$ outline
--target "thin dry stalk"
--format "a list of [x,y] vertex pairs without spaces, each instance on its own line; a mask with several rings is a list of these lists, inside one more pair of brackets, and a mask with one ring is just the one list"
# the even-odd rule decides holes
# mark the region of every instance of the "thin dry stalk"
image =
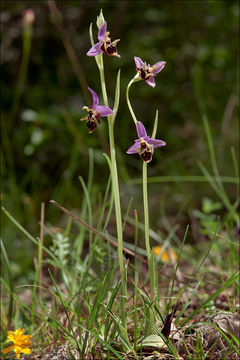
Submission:
[[72,65],[76,75],[78,79],[86,101],[88,103],[90,103],[90,98],[87,89],[87,82],[83,71],[76,54],[68,37],[63,25],[61,12],[59,11],[54,0],[49,0],[48,3],[49,8],[51,12],[53,19],[54,22],[59,32],[65,48]]
[[[80,223],[91,231],[93,232],[100,237],[105,240],[112,244],[113,246],[118,247],[118,243],[113,240],[109,238],[105,235],[98,231],[94,228],[82,220],[78,217],[62,206],[55,201],[54,200],[50,200],[50,203],[54,204],[57,207],[65,213],[70,216],[76,221]],[[147,264],[147,261],[143,258],[140,256],[135,254],[135,253],[128,249],[124,247],[123,246],[123,251],[129,255],[130,255],[137,258],[137,259],[146,264]]]

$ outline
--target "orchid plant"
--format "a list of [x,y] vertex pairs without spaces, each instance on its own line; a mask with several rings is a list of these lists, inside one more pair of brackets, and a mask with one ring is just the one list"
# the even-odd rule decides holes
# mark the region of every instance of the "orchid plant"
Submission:
[[[121,295],[120,300],[121,322],[120,331],[128,346],[130,346],[127,333],[126,314],[126,306],[127,288],[126,275],[127,271],[123,261],[123,232],[122,225],[121,208],[119,192],[118,176],[115,147],[114,134],[114,124],[118,109],[120,92],[120,69],[118,73],[116,86],[114,106],[112,111],[109,107],[104,71],[103,55],[112,56],[121,58],[117,51],[117,44],[120,40],[119,39],[112,41],[107,30],[107,24],[101,12],[97,19],[98,33],[98,42],[94,43],[92,31],[92,23],[90,26],[90,38],[92,46],[86,55],[95,58],[99,70],[102,93],[104,101],[104,105],[99,105],[99,100],[95,91],[90,88],[87,89],[92,93],[93,104],[89,106],[83,106],[83,110],[87,110],[88,114],[85,118],[80,120],[87,120],[87,126],[90,134],[96,130],[97,126],[101,121],[101,117],[107,117],[108,121],[110,149],[110,160],[109,160],[112,179],[117,229],[119,266],[121,275]],[[154,270],[153,251],[150,247],[149,234],[149,218],[148,207],[147,184],[147,164],[151,161],[155,148],[162,147],[166,145],[165,141],[155,139],[158,119],[158,111],[156,114],[153,133],[151,137],[147,135],[147,132],[142,122],[138,121],[131,106],[129,98],[129,90],[131,85],[135,82],[142,80],[152,87],[156,86],[154,77],[163,69],[166,63],[165,61],[160,61],[152,66],[142,61],[140,57],[134,57],[137,73],[127,86],[126,97],[130,112],[135,123],[138,137],[132,146],[127,150],[127,154],[139,154],[143,162],[143,198],[145,226],[145,240],[150,278],[151,296],[154,299],[155,280],[154,275]],[[153,309],[151,306],[150,317],[152,323],[154,320]]]
[[[135,82],[137,82],[142,79],[151,87],[155,87],[155,82],[154,78],[164,67],[166,63],[165,61],[161,61],[152,66],[146,64],[138,57],[134,57],[137,73],[130,81],[127,87],[126,94],[126,98],[128,106],[136,127],[138,138],[134,143],[127,151],[128,154],[138,153],[143,161],[142,175],[143,189],[144,220],[145,234],[145,242],[148,260],[148,264],[150,280],[151,297],[154,301],[155,293],[155,282],[154,259],[154,255],[153,250],[151,250],[149,238],[149,214],[148,203],[147,180],[147,165],[152,159],[154,148],[166,146],[166,143],[162,140],[155,139],[158,121],[158,110],[156,114],[152,137],[149,137],[143,124],[137,120],[136,116],[132,108],[129,98],[129,90],[131,85]],[[153,308],[151,306],[150,313],[150,324],[154,322]],[[151,333],[151,324],[147,329],[146,334]]]
[[[116,219],[118,244],[118,254],[121,277],[121,289],[120,306],[122,327],[121,328],[123,332],[122,335],[125,339],[128,342],[125,306],[126,304],[127,293],[126,276],[126,270],[123,259],[123,239],[122,220],[120,198],[119,192],[118,175],[115,146],[114,133],[114,125],[115,119],[118,109],[120,93],[120,69],[117,78],[113,113],[107,115],[109,132],[110,154],[110,158],[112,181]],[[120,59],[120,56],[117,52],[116,45],[119,40],[111,41],[109,34],[110,34],[107,30],[107,22],[105,21],[102,11],[97,19],[98,33],[98,38],[99,42],[95,44],[94,43],[92,31],[92,23],[90,26],[89,33],[92,46],[90,50],[87,53],[88,56],[94,56],[99,70],[102,93],[106,109],[110,110],[109,105],[105,80],[104,68],[103,55],[114,56]],[[93,98],[93,106],[97,106],[96,102]],[[99,109],[94,108],[93,110],[99,113]],[[96,123],[96,118],[97,114],[95,112],[95,125]],[[101,109],[100,110],[100,116],[101,114]]]

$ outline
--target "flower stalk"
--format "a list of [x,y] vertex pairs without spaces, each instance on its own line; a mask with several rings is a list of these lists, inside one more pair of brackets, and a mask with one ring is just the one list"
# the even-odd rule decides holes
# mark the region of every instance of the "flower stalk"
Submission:
[[[118,254],[121,277],[121,289],[120,306],[122,327],[124,330],[126,341],[127,339],[126,313],[125,309],[127,294],[127,289],[126,272],[123,259],[123,236],[122,223],[121,208],[119,192],[118,175],[115,150],[114,131],[114,123],[116,115],[118,109],[120,90],[119,91],[120,85],[119,81],[120,79],[120,72],[118,73],[117,83],[115,97],[115,102],[113,111],[113,115],[108,115],[109,140],[111,165],[112,185],[115,209],[118,243]],[[106,87],[104,70],[103,53],[106,54],[103,46],[105,46],[105,51],[107,44],[104,42],[107,40],[106,35],[108,36],[106,30],[106,23],[101,10],[101,12],[97,20],[97,25],[99,29],[98,35],[98,39],[102,46],[94,43],[92,32],[92,24],[90,25],[89,32],[92,47],[87,54],[89,56],[94,56],[99,70],[102,93],[105,106],[108,107],[109,105],[107,91]],[[116,52],[108,55],[112,56],[121,57]]]
[[148,267],[150,282],[150,294],[151,304],[149,308],[149,320],[147,320],[146,332],[145,335],[147,336],[151,334],[152,324],[154,324],[155,320],[154,319],[153,304],[155,296],[155,270],[153,264],[154,259],[152,258],[149,237],[149,213],[148,202],[147,179],[147,164],[144,160],[143,163],[142,173],[143,185],[143,197],[144,215],[144,219],[145,239],[145,243],[147,254],[148,263]]
[[148,200],[147,179],[147,163],[143,161],[142,175],[143,183],[143,197],[144,215],[144,219],[145,239],[145,244],[147,253],[150,282],[151,299],[153,300],[154,299],[155,291],[155,276],[154,272],[151,271],[151,251],[149,237],[149,215]]
[[150,282],[151,302],[149,308],[146,313],[147,321],[145,331],[145,336],[151,335],[152,329],[152,325],[155,322],[153,308],[153,304],[155,296],[155,277],[154,256],[153,249],[152,252],[150,247],[149,232],[149,213],[148,202],[147,179],[147,164],[152,160],[152,156],[155,148],[165,146],[166,144],[164,141],[155,139],[156,132],[157,128],[158,118],[158,111],[156,111],[156,115],[155,119],[153,132],[152,137],[148,136],[146,130],[144,126],[141,122],[137,120],[130,103],[129,96],[129,89],[133,82],[140,80],[138,73],[129,83],[127,87],[126,96],[129,109],[136,126],[138,137],[134,142],[134,143],[127,151],[128,154],[133,154],[138,153],[143,161],[142,175],[143,191],[144,222],[145,238],[145,244],[147,253],[149,274]]
[[105,106],[109,107],[108,106],[108,99],[106,87],[105,80],[104,69],[103,56],[101,53],[99,56],[99,65],[98,65],[100,76],[100,80],[101,84],[102,92],[103,97]]
[[141,79],[137,73],[130,81],[128,84],[126,92],[126,98],[129,110],[133,119],[135,123],[136,124],[137,124],[137,120],[131,105],[129,97],[129,92],[130,88],[133,83],[141,80]]
[[[127,294],[126,285],[126,277],[123,258],[123,236],[122,223],[121,208],[119,192],[118,173],[117,168],[115,147],[114,134],[114,121],[116,114],[108,116],[109,141],[110,145],[111,172],[112,176],[112,184],[114,199],[116,219],[117,230],[118,244],[118,252],[119,264],[121,276],[121,294],[120,301],[121,317],[122,325],[126,330],[126,314],[125,307]],[[109,107],[108,106],[108,100],[105,81],[104,69],[104,65],[102,55],[101,53],[99,56],[99,62],[98,69],[99,67],[101,85],[104,102],[105,106]]]

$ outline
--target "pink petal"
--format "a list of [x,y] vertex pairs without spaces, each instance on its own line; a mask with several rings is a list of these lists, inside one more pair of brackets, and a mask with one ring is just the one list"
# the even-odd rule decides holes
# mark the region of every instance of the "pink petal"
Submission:
[[165,142],[161,140],[153,139],[149,138],[147,142],[150,144],[151,144],[155,147],[154,148],[165,146],[166,146],[166,143]]
[[103,117],[108,116],[113,114],[113,111],[109,108],[105,106],[101,106],[101,105],[99,106],[93,106],[93,110],[94,109]]
[[101,53],[102,53],[101,47],[102,43],[99,42],[92,46],[92,48],[88,51],[86,55],[89,56],[95,56],[100,54]]
[[136,66],[137,70],[139,67],[139,69],[143,67],[144,66],[144,62],[138,57],[134,57],[134,59]]
[[98,97],[95,91],[93,90],[89,87],[88,88],[88,89],[91,93],[92,94],[93,102],[92,108],[96,106],[97,104],[98,106],[99,101]]
[[137,142],[128,149],[126,153],[129,154],[131,154],[138,153],[137,149],[139,149],[140,145],[140,141]]
[[145,81],[146,83],[152,87],[155,87],[156,84],[155,83],[154,77],[152,76],[151,76],[146,80]]
[[146,129],[145,128],[143,124],[139,121],[138,121],[136,125],[137,133],[139,138],[142,138],[147,137]]
[[157,67],[153,70],[153,75],[155,75],[161,71],[164,67],[166,63],[165,61],[161,61],[153,65],[153,67]]
[[100,28],[98,32],[98,39],[101,43],[105,38],[107,30],[107,22],[105,22]]

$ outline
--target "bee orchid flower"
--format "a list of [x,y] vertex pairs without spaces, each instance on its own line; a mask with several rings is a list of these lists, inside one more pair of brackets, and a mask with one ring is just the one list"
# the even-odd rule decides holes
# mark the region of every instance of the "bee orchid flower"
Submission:
[[138,138],[132,146],[127,150],[127,154],[131,154],[138,153],[144,162],[148,163],[152,160],[152,156],[154,151],[154,148],[165,146],[166,144],[164,141],[150,138],[147,134],[146,130],[143,124],[139,121],[138,121],[136,125],[137,135],[138,133]]
[[93,100],[93,104],[90,106],[83,106],[82,110],[87,110],[89,115],[85,117],[80,120],[87,120],[87,126],[89,130],[89,133],[92,133],[97,127],[97,123],[101,123],[101,117],[103,117],[108,116],[113,114],[113,111],[109,108],[105,106],[101,105],[97,105],[99,104],[99,100],[97,95],[95,91],[88,87],[88,90],[91,92]]
[[109,36],[110,32],[107,31],[107,22],[105,22],[100,28],[98,32],[98,38],[99,42],[93,45],[92,47],[87,53],[88,56],[95,56],[100,54],[103,53],[110,56],[115,56],[120,58],[120,56],[117,52],[117,43],[121,40],[119,39],[113,41],[112,42],[110,37]]
[[166,63],[167,62],[163,61],[158,62],[152,66],[146,64],[146,61],[145,63],[138,57],[134,57],[135,65],[136,63],[136,68],[137,72],[141,78],[143,80],[150,86],[155,87],[155,81],[154,77],[163,69]]

